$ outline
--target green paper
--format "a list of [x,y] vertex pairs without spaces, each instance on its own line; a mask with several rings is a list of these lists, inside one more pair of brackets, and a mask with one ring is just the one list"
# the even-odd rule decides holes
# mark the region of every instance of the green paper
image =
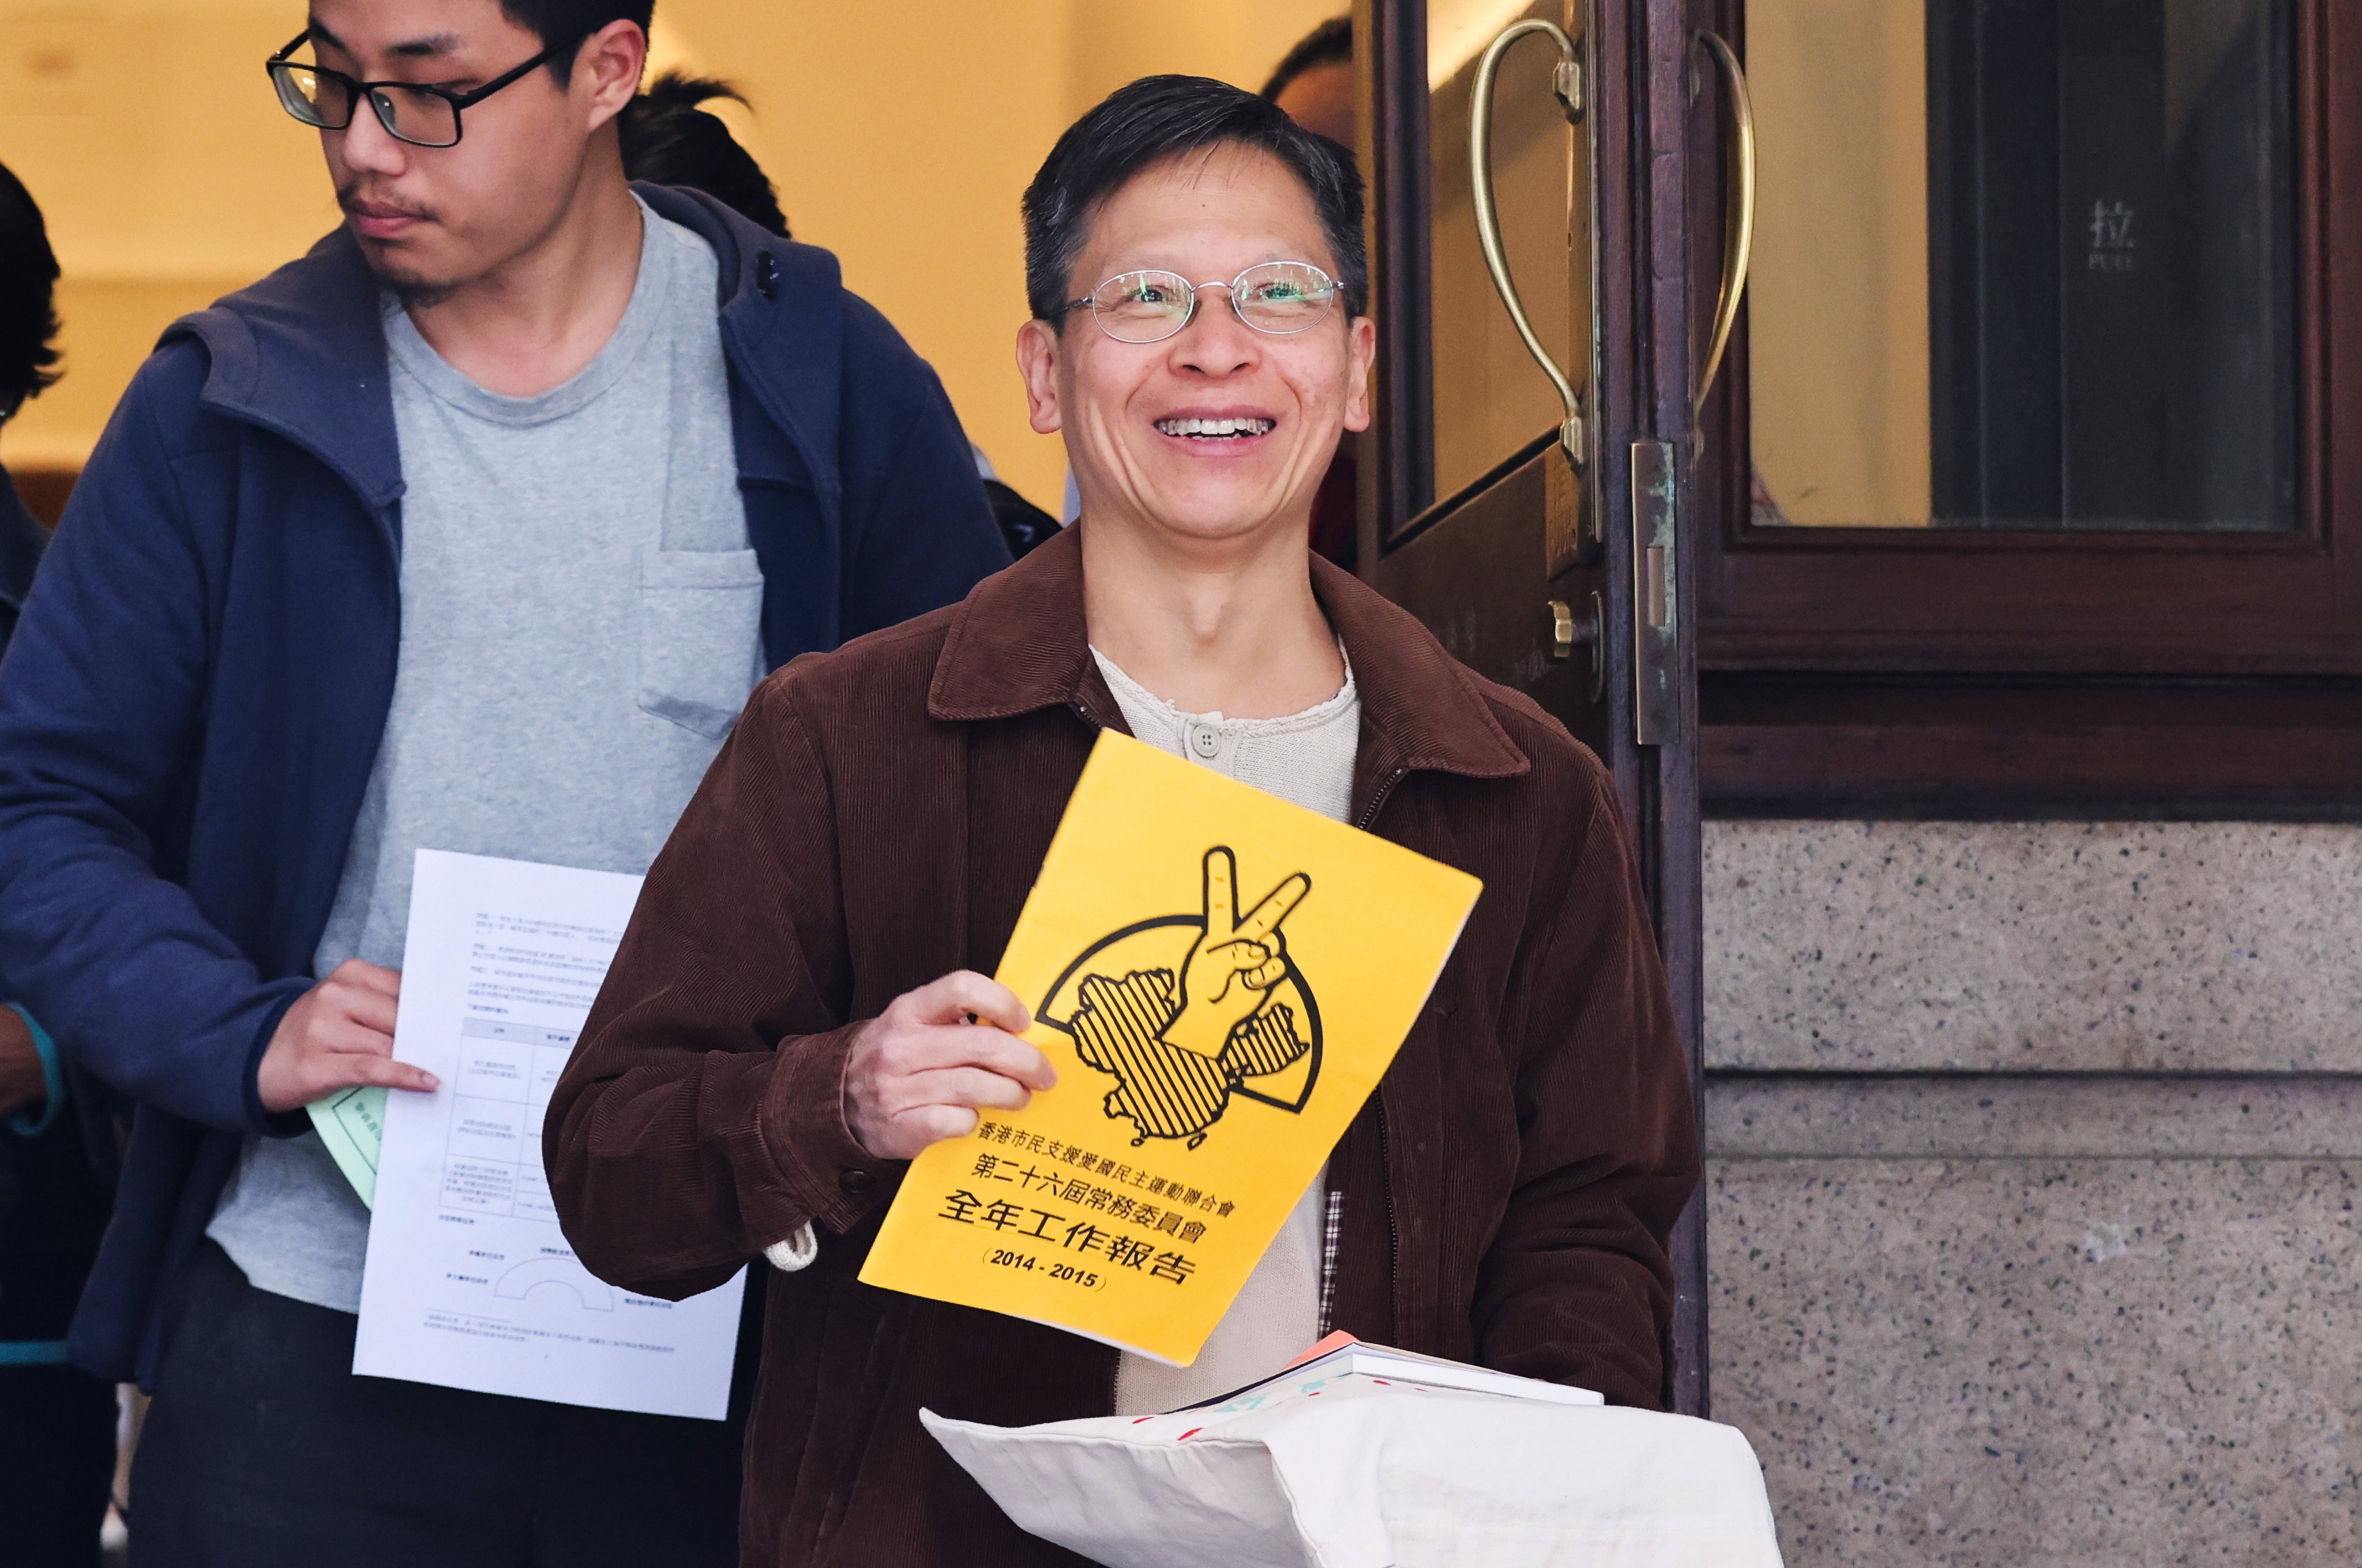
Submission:
[[307,1108],[317,1133],[365,1206],[373,1209],[379,1160],[383,1136],[387,1089],[382,1087],[349,1088]]

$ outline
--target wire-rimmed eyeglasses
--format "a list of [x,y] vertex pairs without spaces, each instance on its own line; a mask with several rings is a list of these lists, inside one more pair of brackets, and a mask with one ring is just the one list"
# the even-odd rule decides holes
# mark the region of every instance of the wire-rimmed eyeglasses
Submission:
[[1177,273],[1158,270],[1132,271],[1106,280],[1091,294],[1066,303],[1065,311],[1088,307],[1100,328],[1112,337],[1129,343],[1154,343],[1179,334],[1195,316],[1201,290],[1222,287],[1238,319],[1249,327],[1268,335],[1287,336],[1308,331],[1328,317],[1341,290],[1323,270],[1308,262],[1278,261],[1249,267],[1229,282],[1213,282],[1193,284]]
[[462,111],[518,81],[554,57],[556,49],[549,49],[480,86],[463,92],[432,85],[393,81],[363,82],[318,65],[292,61],[287,58],[311,38],[308,28],[265,62],[282,108],[300,123],[322,129],[344,129],[350,125],[356,104],[366,97],[386,134],[409,145],[444,149],[460,141]]

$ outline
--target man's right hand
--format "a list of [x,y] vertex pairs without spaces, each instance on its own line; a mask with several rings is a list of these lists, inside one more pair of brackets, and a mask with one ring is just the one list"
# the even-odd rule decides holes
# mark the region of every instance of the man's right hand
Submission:
[[1020,1036],[1033,1021],[1022,1002],[1009,988],[973,971],[958,971],[895,999],[878,1017],[862,1027],[853,1042],[844,1081],[844,1106],[846,1123],[863,1148],[875,1159],[911,1159],[934,1142],[966,1135],[977,1126],[980,1109],[1021,1110],[1034,1092],[1053,1088],[1056,1075],[1043,1053]]
[[265,1110],[274,1115],[294,1110],[345,1088],[373,1086],[420,1091],[434,1091],[440,1080],[422,1068],[392,1059],[401,977],[398,971],[354,959],[342,964],[299,999],[283,1016],[262,1057],[258,1073],[258,1094]]

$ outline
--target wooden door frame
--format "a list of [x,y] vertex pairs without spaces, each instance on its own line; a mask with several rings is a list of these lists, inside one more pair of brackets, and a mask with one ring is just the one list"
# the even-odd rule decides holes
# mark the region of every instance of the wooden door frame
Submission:
[[[1593,0],[1594,35],[1587,47],[1588,132],[1596,138],[1600,218],[1599,313],[1609,326],[1600,348],[1594,406],[1607,581],[1632,582],[1631,447],[1636,441],[1667,441],[1681,454],[1675,673],[1683,711],[1677,735],[1665,745],[1611,745],[1607,757],[1630,831],[1697,1097],[1702,1088],[1702,892],[1697,779],[1696,547],[1700,530],[1718,527],[1713,485],[1692,470],[1691,371],[1696,293],[1690,282],[1691,147],[1701,125],[1709,136],[1717,123],[1710,94],[1698,94],[1691,0]],[[1372,574],[1385,547],[1423,513],[1442,513],[1455,499],[1432,497],[1425,0],[1359,0],[1354,8],[1361,80],[1362,163],[1370,182],[1370,248],[1378,329],[1377,422],[1364,442],[1361,560]],[[1675,1230],[1671,1392],[1674,1409],[1703,1416],[1709,1408],[1705,1190],[1700,1188]],[[1629,659],[1610,663],[1610,723],[1618,737],[1633,734]],[[1608,595],[1608,646],[1633,647],[1633,595]]]
[[[1749,514],[1747,323],[1743,315],[1705,417],[1717,522],[1700,530],[1704,791],[1710,815],[2009,819],[2362,821],[2362,751],[2354,726],[2362,701],[2362,13],[2324,0],[2296,0],[2292,8],[2299,526],[2286,535],[2122,534],[1757,526]],[[1701,18],[1745,49],[1743,0],[1701,0]]]

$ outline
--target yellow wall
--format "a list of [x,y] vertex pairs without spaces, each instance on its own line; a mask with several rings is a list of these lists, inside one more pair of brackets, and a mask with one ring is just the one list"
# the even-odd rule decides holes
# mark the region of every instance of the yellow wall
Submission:
[[1066,8],[1073,19],[1067,75],[1069,118],[1075,117],[1116,88],[1144,74],[1176,72],[1212,76],[1257,91],[1286,50],[1322,20],[1350,10],[1349,0],[1196,0],[1180,6],[1127,4],[1122,0],[1079,0]]
[[283,116],[270,95],[259,61],[301,27],[300,9],[273,0],[120,0],[103,6],[0,0],[0,154],[43,206],[64,273],[59,303],[70,374],[6,427],[0,457],[16,465],[78,464],[126,382],[164,324],[298,253],[337,218],[314,139]]
[[[941,372],[968,429],[1018,489],[1054,510],[1064,480],[1058,444],[1028,430],[1010,346],[1024,314],[1018,196],[1059,130],[1112,87],[1151,71],[1192,71],[1256,87],[1286,47],[1345,0],[1206,0],[1180,11],[1078,0],[870,0],[857,6],[776,0],[661,0],[656,57],[735,78],[756,111],[732,120],[773,176],[797,235],[838,253],[850,285],[881,307]],[[336,220],[315,139],[282,116],[269,94],[259,62],[301,26],[301,0],[0,0],[0,153],[44,205],[65,274],[60,303],[71,373],[0,436],[0,460],[25,466],[79,463],[154,336],[172,318],[293,257]]]
[[1930,516],[1931,469],[1924,5],[1917,0],[1777,0],[1749,9],[1747,64],[1760,146],[1759,213],[1749,304],[1753,458],[1770,493],[1796,524],[1924,525]]

